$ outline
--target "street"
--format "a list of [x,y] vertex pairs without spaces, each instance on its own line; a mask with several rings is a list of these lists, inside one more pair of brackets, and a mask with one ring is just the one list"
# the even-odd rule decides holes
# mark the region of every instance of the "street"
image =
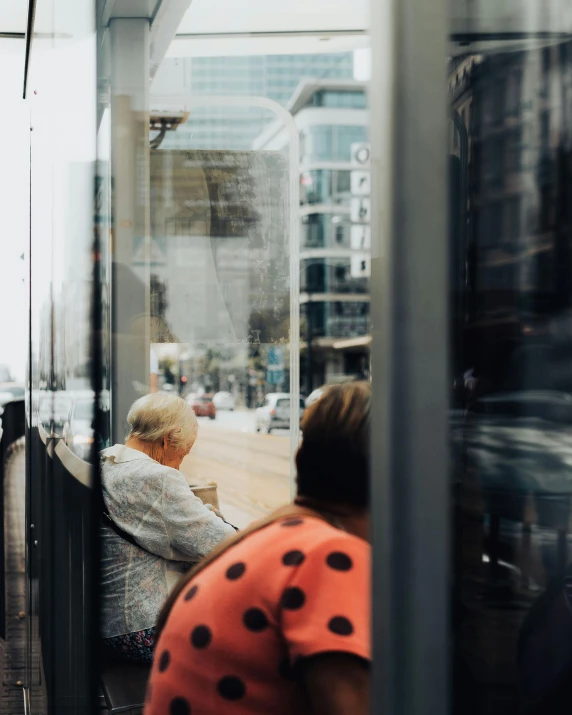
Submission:
[[273,435],[262,435],[255,432],[254,413],[245,411],[228,412],[219,411],[215,420],[199,418],[199,432],[195,446],[180,468],[191,484],[217,483],[221,511],[227,520],[242,529],[253,520],[290,501],[290,443],[287,430]]

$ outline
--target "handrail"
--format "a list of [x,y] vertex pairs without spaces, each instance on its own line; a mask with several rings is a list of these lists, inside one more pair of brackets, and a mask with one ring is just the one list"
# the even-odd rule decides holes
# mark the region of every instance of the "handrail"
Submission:
[[90,463],[85,462],[72,452],[62,440],[59,439],[54,451],[58,456],[62,464],[70,474],[82,484],[90,489],[93,485],[93,467]]
[[25,38],[26,46],[24,73],[23,98],[26,99],[27,91],[28,78],[31,56],[31,49],[34,30],[36,9],[36,0],[29,0],[28,7],[28,14]]
[[50,436],[48,433],[44,428],[42,424],[38,424],[38,431],[40,438],[45,446],[50,438]]

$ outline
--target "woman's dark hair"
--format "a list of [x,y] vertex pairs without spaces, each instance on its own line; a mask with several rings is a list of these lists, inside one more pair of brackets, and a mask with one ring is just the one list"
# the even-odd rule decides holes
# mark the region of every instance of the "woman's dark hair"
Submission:
[[324,395],[307,409],[302,421],[303,440],[296,457],[298,495],[322,501],[344,503],[366,508],[369,503],[369,425],[371,390],[369,382],[354,382],[325,388]]

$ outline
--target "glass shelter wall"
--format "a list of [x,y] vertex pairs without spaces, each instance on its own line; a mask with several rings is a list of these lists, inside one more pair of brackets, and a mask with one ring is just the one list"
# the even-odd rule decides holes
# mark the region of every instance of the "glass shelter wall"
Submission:
[[22,678],[25,705],[32,711],[55,713],[90,712],[95,696],[95,653],[97,629],[97,540],[92,515],[94,473],[92,468],[93,420],[95,413],[93,303],[93,213],[96,113],[96,42],[94,6],[89,0],[37,1],[27,82],[30,117],[30,341],[29,345],[27,423],[26,544],[27,548],[26,665]]
[[[181,468],[191,486],[217,483],[218,500],[225,516],[239,527],[289,501],[293,490],[293,457],[299,443],[299,423],[304,397],[334,374],[338,381],[355,378],[354,366],[366,363],[367,345],[349,359],[332,345],[336,338],[351,335],[367,336],[369,327],[367,243],[352,243],[352,144],[368,138],[364,85],[354,82],[354,51],[296,53],[294,43],[286,53],[234,57],[235,44],[213,50],[210,57],[164,59],[149,88],[142,88],[125,47],[135,47],[136,21],[118,19],[102,34],[100,72],[98,202],[103,338],[102,390],[110,390],[110,426],[100,443],[124,441],[127,410],[137,397],[154,390],[178,394],[192,405],[199,420],[199,438]],[[299,142],[303,134],[291,105],[305,85],[314,88],[308,96],[326,122],[340,123],[338,112],[352,111],[348,126],[335,126],[324,162],[344,161],[343,171],[315,170],[313,176],[328,175],[331,188],[323,203],[346,203],[335,217],[323,205],[315,208],[317,220],[328,222],[320,254],[310,261],[325,278],[309,285],[310,263],[299,253],[307,219],[299,189],[306,183]],[[316,317],[307,351],[308,332],[301,303],[308,289],[313,290]],[[285,393],[278,411],[267,396]],[[344,237],[334,224],[343,220]]]
[[566,3],[522,3],[510,18],[515,30],[502,37],[481,30],[507,21],[500,11],[482,2],[473,5],[471,18],[460,18],[461,9],[455,5],[448,69],[448,86],[451,118],[448,151],[450,178],[450,245],[451,469],[454,516],[452,529],[454,589],[452,619],[454,638],[454,713],[561,713],[569,708],[571,655],[570,646],[570,511],[572,485],[569,456],[572,394],[571,351],[571,249],[569,196],[572,179],[570,157],[572,47],[569,40],[569,10]]

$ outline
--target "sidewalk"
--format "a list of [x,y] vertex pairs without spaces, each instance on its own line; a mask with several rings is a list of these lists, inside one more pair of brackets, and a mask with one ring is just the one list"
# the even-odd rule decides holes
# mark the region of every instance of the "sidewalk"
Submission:
[[[0,715],[25,715],[23,686],[26,676],[25,666],[26,650],[26,620],[19,616],[25,612],[25,455],[24,440],[16,443],[6,462],[4,494],[5,502],[6,570],[7,639],[3,670],[2,694],[0,700]],[[45,715],[46,711],[39,683],[32,683],[30,715]],[[38,658],[38,654],[33,654],[34,659]]]

